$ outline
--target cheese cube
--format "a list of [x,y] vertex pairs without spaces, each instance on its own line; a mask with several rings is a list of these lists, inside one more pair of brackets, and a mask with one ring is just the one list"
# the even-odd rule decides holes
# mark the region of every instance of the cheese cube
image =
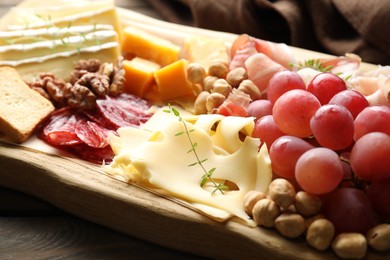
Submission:
[[125,78],[124,91],[136,95],[140,97],[143,97],[146,91],[150,88],[153,83],[154,79],[154,72],[161,67],[159,65],[150,61],[137,57],[131,60],[124,60],[123,64],[125,72]]
[[176,99],[190,96],[194,96],[194,91],[191,83],[187,77],[187,69],[188,61],[184,59],[181,59],[156,71],[154,76],[158,87],[161,98],[164,101],[168,101]]
[[164,66],[168,65],[178,60],[181,48],[180,47],[167,40],[153,35],[144,31],[131,27],[126,27],[123,31],[122,52],[125,57],[134,56],[150,60]]

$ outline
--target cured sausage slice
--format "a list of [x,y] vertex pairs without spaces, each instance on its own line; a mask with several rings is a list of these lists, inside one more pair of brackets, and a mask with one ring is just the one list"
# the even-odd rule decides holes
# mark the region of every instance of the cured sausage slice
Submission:
[[46,125],[44,125],[42,133],[40,136],[43,140],[47,141],[50,144],[56,146],[69,145],[73,145],[82,143],[83,141],[79,139],[75,131],[75,126],[78,120],[78,115],[74,113],[72,109],[65,107],[52,113],[47,121]]
[[128,126],[138,126],[141,124],[146,122],[152,115],[148,112],[150,105],[146,101],[136,96],[124,93],[114,98],[109,96],[102,99],[97,100],[97,106],[103,117],[107,119],[111,123],[118,128]]
[[76,110],[69,107],[62,108],[52,113],[42,128],[39,137],[48,143],[59,148],[67,151],[82,159],[92,162],[98,163],[111,161],[114,156],[114,154],[108,142],[108,135],[116,135],[116,131],[119,127],[128,126],[136,127],[145,122],[151,117],[151,113],[149,113],[150,105],[144,100],[135,96],[125,93],[115,97],[111,97],[107,96],[97,101],[97,109],[93,110]]
[[75,132],[78,138],[80,139],[86,144],[91,147],[96,148],[103,148],[110,144],[108,142],[108,137],[110,134],[115,135],[116,133],[115,131],[107,129],[92,121],[87,120],[86,118],[79,119],[75,126]]

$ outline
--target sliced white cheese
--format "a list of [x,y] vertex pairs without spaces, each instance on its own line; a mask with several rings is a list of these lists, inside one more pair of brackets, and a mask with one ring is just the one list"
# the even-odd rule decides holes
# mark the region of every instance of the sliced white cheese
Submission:
[[[199,116],[197,121],[190,123],[184,121],[189,132],[192,142],[197,144],[196,149],[199,160],[205,160],[202,164],[204,171],[200,165],[188,166],[197,161],[193,152],[188,152],[191,147],[186,134],[176,135],[185,130],[183,123],[173,115],[158,111],[149,122],[140,128],[121,128],[118,132],[119,136],[114,137],[109,141],[116,154],[113,163],[107,167],[107,172],[119,175],[121,171],[129,171],[122,174],[127,178],[140,181],[147,181],[155,187],[164,190],[173,197],[181,199],[189,203],[217,219],[232,214],[242,219],[250,226],[256,225],[244,211],[243,198],[248,191],[256,189],[265,192],[272,177],[272,172],[267,151],[264,145],[259,154],[258,150],[260,143],[259,139],[248,136],[242,141],[233,140],[232,144],[222,148],[214,141],[227,145],[231,142],[222,139],[238,136],[240,132],[250,134],[252,119],[237,117],[228,117],[212,115],[205,115]],[[203,188],[200,184],[203,174],[215,167],[212,178],[218,181],[228,181],[234,183],[239,189],[212,193],[215,188],[210,182]],[[226,147],[235,147],[235,152],[226,152]],[[217,122],[216,128],[222,128],[215,132],[211,130]],[[216,140],[214,137],[218,131],[222,133]],[[221,210],[227,213],[221,215]],[[210,207],[217,210],[213,212]],[[193,121],[196,117],[190,117]],[[242,130],[247,128],[247,132]]]

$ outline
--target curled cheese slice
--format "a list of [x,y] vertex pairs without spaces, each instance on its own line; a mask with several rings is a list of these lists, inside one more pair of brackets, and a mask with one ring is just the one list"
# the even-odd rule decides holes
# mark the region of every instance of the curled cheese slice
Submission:
[[[219,219],[222,211],[227,213],[223,216],[232,215],[237,216],[250,226],[255,226],[255,224],[244,211],[243,197],[247,192],[254,189],[265,192],[271,180],[272,172],[266,145],[258,152],[260,140],[249,136],[241,141],[238,136],[240,131],[248,135],[253,129],[253,119],[238,117],[228,117],[212,115],[203,115],[196,118],[191,116],[191,123],[185,121],[181,122],[175,116],[157,111],[151,120],[140,128],[125,127],[118,130],[119,135],[111,138],[110,143],[116,154],[113,161],[107,168],[106,172],[121,175],[121,170],[124,179],[146,182],[156,188],[164,190],[173,197],[183,200],[209,215]],[[211,182],[202,187],[200,183],[205,172],[215,168],[212,178],[220,182],[228,181],[236,185],[238,189],[212,192],[215,188]],[[189,152],[191,146],[186,134],[176,135],[186,131],[183,122],[188,129],[192,142],[196,144],[196,152],[205,170],[198,164],[191,166],[197,160],[193,152]],[[153,118],[160,115],[160,118]]]

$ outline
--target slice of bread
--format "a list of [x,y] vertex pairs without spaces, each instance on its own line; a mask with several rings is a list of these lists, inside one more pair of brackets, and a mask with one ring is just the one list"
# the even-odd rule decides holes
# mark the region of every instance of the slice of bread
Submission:
[[32,134],[40,122],[41,122],[55,109],[51,102],[29,87],[22,79],[19,73],[13,68],[5,66],[0,68],[0,131],[4,134],[6,139],[16,143],[22,143]]

